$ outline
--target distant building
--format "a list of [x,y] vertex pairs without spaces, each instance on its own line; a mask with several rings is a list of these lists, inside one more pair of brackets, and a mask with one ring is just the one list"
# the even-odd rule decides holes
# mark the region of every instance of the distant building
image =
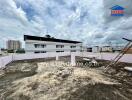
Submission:
[[110,46],[105,46],[101,47],[101,52],[113,52],[113,48]]
[[95,46],[93,47],[92,48],[92,52],[97,53],[101,51],[101,48],[99,46]]
[[6,46],[8,50],[14,50],[21,49],[21,42],[17,40],[9,40],[6,42]]
[[[128,49],[123,47],[125,46],[115,46],[117,47],[113,47],[113,52],[120,52],[124,50],[126,50]],[[132,48],[131,48],[125,53],[128,54],[132,54]]]
[[83,46],[81,52],[92,52],[92,47]]
[[113,52],[119,52],[125,47],[123,46],[114,46],[113,48]]
[[[113,48],[110,46],[101,46],[103,47],[98,46],[94,46],[93,48],[92,46],[92,52],[96,53],[103,52],[113,52]],[[91,50],[91,48],[88,49]]]
[[69,40],[57,39],[49,36],[43,37],[34,36],[24,35],[25,47],[26,54],[27,53],[39,53],[54,52],[58,52],[56,53],[65,52],[81,52],[82,50],[82,42]]
[[87,50],[87,52],[92,52],[92,47],[88,47]]
[[87,52],[87,47],[85,46],[80,47],[82,48],[81,52]]

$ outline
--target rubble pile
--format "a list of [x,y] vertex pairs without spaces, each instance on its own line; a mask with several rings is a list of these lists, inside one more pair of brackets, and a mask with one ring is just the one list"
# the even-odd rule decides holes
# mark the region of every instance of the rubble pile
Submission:
[[[0,74],[0,100],[118,100],[116,99],[123,100],[131,100],[132,89],[131,88],[127,89],[122,88],[122,83],[121,83],[117,80],[112,78],[104,73],[103,72],[103,71],[97,68],[92,69],[87,67],[88,68],[71,67],[68,63],[61,61],[51,61],[47,62],[43,62],[23,63],[17,63],[14,65],[8,66],[8,69],[4,72]],[[16,75],[7,73],[8,70],[11,73],[20,72],[22,73],[21,75],[15,74]],[[23,74],[24,73],[28,72],[27,73],[29,74]],[[6,77],[7,78],[3,78],[1,77]],[[9,83],[7,84],[4,83]]]

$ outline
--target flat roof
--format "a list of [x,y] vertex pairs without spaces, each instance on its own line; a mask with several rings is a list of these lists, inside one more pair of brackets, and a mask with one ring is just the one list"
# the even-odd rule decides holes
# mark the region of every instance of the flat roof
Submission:
[[28,35],[24,35],[24,41],[29,40],[35,40],[40,41],[44,41],[57,42],[67,43],[71,43],[78,44],[76,43],[81,43],[83,42],[77,41],[67,40],[61,39],[51,38],[53,37],[49,38],[45,37],[34,36]]

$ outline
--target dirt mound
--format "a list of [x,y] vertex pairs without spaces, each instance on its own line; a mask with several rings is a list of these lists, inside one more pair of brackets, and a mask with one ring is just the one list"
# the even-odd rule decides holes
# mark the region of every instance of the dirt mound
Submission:
[[[6,89],[0,93],[1,95],[1,100],[118,100],[116,99],[123,100],[131,100],[132,96],[131,95],[131,88],[124,88],[122,84],[117,81],[119,80],[113,79],[112,79],[106,75],[101,70],[88,68],[82,68],[72,67],[67,63],[60,61],[48,61],[50,62],[32,63],[34,64],[29,63],[12,65],[7,69],[9,70],[13,69],[16,70],[16,69],[23,72],[36,72],[30,76],[29,75],[24,77],[15,78],[11,81],[12,80],[7,80],[11,82],[10,86],[8,85],[3,85],[7,88],[1,88],[1,90]],[[0,78],[1,82],[5,82],[2,80],[6,80]]]
[[[119,91],[118,86],[104,84],[98,83],[100,84],[91,85],[87,85],[83,87],[81,87],[74,92],[69,94],[71,95],[70,96],[67,100],[130,100],[130,98],[128,98],[121,92],[123,91]],[[67,95],[63,96],[60,98],[66,97],[68,96],[65,96]]]
[[[4,70],[0,70],[0,100],[4,99],[3,98],[2,95],[7,92],[9,88],[12,88],[12,82],[13,82],[18,79],[20,79],[31,76],[35,74],[36,74],[37,64],[31,63],[17,63],[13,64],[9,66],[5,69]],[[6,100],[5,98],[4,100]]]

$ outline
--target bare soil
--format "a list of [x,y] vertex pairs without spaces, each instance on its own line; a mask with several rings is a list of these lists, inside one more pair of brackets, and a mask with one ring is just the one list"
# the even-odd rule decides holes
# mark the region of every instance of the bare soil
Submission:
[[[132,100],[132,73],[125,70],[124,69],[125,66],[132,66],[132,64],[120,63],[115,66],[111,67],[106,71],[104,73],[105,66],[110,62],[106,61],[97,61],[100,63],[100,67],[97,67],[91,68],[88,66],[82,67],[84,68],[78,66],[72,67],[69,65],[71,64],[66,61],[70,61],[69,58],[65,58],[63,57],[60,59],[64,61],[55,61],[51,58],[47,59],[42,59],[26,61],[19,61],[9,64],[7,68],[3,70],[0,70],[0,100]],[[78,58],[79,61],[82,58]]]

